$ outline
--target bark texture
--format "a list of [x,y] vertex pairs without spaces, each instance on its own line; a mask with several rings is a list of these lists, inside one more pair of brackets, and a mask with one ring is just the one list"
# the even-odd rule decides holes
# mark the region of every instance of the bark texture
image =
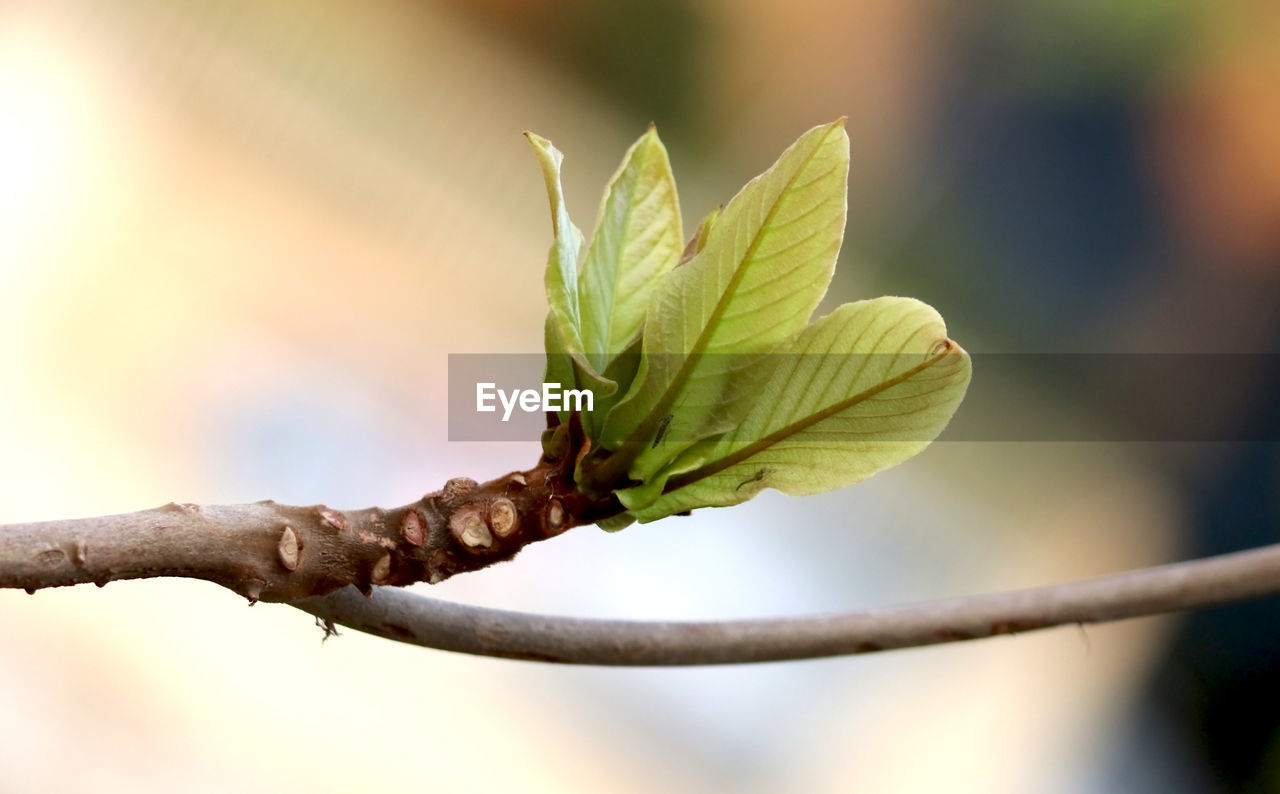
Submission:
[[403,507],[340,510],[325,506],[290,506],[268,501],[245,505],[212,506],[172,503],[153,509],[122,515],[0,526],[0,587],[37,589],[86,583],[102,585],[114,580],[167,576],[198,578],[221,584],[253,601],[288,602],[323,595],[351,584],[368,595],[374,585],[405,585],[420,581],[434,582],[513,558],[524,545],[558,535],[576,525],[592,523],[619,512],[615,499],[590,499],[576,490],[565,472],[572,468],[544,458],[538,466],[481,484],[466,478],[451,479],[441,490]]

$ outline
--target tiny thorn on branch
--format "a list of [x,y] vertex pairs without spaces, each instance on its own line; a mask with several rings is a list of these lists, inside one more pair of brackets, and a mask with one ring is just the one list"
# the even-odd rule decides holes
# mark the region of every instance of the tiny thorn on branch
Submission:
[[322,644],[332,637],[341,635],[336,626],[333,622],[319,617],[315,617],[315,625],[323,631],[323,635],[321,639]]

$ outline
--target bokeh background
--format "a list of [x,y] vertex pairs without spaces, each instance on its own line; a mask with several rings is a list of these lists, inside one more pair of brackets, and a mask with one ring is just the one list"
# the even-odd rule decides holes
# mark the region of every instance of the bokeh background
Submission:
[[[1280,9],[1270,0],[981,0],[977,2],[656,0],[293,1],[11,0],[0,6],[0,523],[121,512],[171,501],[403,504],[459,475],[484,479],[534,462],[537,445],[446,442],[446,354],[538,352],[545,306],[540,279],[550,232],[540,176],[520,131],[537,130],[565,150],[569,207],[585,227],[622,150],[654,120],[671,152],[688,227],[764,167],[804,129],[845,114],[853,143],[849,230],[828,304],[882,294],[913,294],[940,308],[953,335],[974,352],[1272,352],[1280,343]],[[546,791],[1193,792],[1280,791],[1280,604],[1268,601],[1196,614],[853,659],[691,670],[577,669],[451,656],[348,633],[324,643],[309,617],[281,605],[254,606],[205,582],[143,581],[0,597],[0,792]],[[1212,428],[1258,428],[1256,443],[937,443],[913,462],[838,493],[796,500],[777,495],[608,535],[587,527],[526,551],[515,562],[431,588],[440,597],[520,609],[600,616],[698,618],[813,613],[1057,581],[1276,541],[1280,513],[1280,373],[1263,369],[1234,396],[1200,409]],[[1079,408],[1033,373],[1012,376],[1007,393],[1070,416]]]

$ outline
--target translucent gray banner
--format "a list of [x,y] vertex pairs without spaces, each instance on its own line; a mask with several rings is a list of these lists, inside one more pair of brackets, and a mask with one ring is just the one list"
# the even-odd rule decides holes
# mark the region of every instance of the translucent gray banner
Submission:
[[[973,376],[966,397],[940,439],[968,441],[1263,442],[1280,440],[1280,354],[973,354]],[[544,389],[545,356],[538,354],[450,354],[449,359],[449,441],[534,441],[548,425],[542,407],[550,400],[557,407],[564,405],[565,389]],[[782,355],[726,359],[724,369],[779,366]],[[838,364],[876,369],[893,356],[848,356]],[[910,431],[902,431],[896,440],[911,440]]]

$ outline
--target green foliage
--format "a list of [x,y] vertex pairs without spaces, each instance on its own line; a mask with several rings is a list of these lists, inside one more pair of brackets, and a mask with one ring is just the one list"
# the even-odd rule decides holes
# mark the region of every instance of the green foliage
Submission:
[[796,496],[841,488],[905,460],[922,450],[945,426],[965,392],[970,376],[969,357],[947,337],[942,318],[929,306],[911,298],[887,297],[847,304],[809,326],[786,344],[751,409],[739,425],[718,438],[691,449],[672,465],[667,476],[654,480],[660,487],[645,486],[621,491],[618,495],[642,522],[697,507],[737,505],[769,486]]
[[853,483],[915,455],[940,433],[961,401],[970,377],[969,357],[947,334],[941,317],[931,307],[909,298],[884,298],[847,304],[810,325],[809,321],[830,281],[843,234],[849,153],[842,119],[807,131],[765,172],[748,183],[727,205],[708,214],[682,253],[679,205],[666,153],[652,128],[628,151],[605,193],[593,239],[583,258],[581,235],[569,220],[560,189],[561,154],[544,139],[528,135],[541,163],[551,202],[555,239],[548,259],[547,379],[596,391],[596,410],[582,421],[588,444],[575,469],[580,488],[594,493],[614,491],[629,511],[603,525],[612,529],[701,507],[736,505],[769,486],[791,494],[817,493]]
[[[563,196],[560,177],[563,155],[547,140],[531,133],[526,134],[541,167],[550,202],[554,239],[549,252],[545,280],[549,309],[544,338],[547,355],[546,381],[560,383],[566,388],[589,388],[595,393],[597,403],[617,391],[617,384],[605,377],[591,365],[585,353],[581,319],[579,289],[579,267],[583,244],[583,235],[571,221]],[[568,420],[562,411],[561,421]]]
[[631,147],[606,190],[595,229],[582,269],[580,312],[584,345],[590,362],[600,372],[633,342],[640,332],[652,294],[667,273],[677,265],[683,246],[682,225],[674,180],[666,151],[652,128]]
[[583,238],[582,233],[571,221],[563,195],[560,176],[563,155],[547,140],[531,133],[526,134],[541,167],[550,202],[554,238],[549,252],[545,280],[549,310],[548,352],[576,355],[583,351],[578,293],[578,271]]
[[645,321],[640,368],[633,385],[606,418],[600,443],[629,461],[630,478],[645,481],[694,441],[729,429],[742,418],[766,372],[758,365],[765,354],[806,325],[832,276],[844,224],[849,145],[841,121],[806,132],[769,170],[746,185],[717,217],[700,252],[666,279],[652,301]]

